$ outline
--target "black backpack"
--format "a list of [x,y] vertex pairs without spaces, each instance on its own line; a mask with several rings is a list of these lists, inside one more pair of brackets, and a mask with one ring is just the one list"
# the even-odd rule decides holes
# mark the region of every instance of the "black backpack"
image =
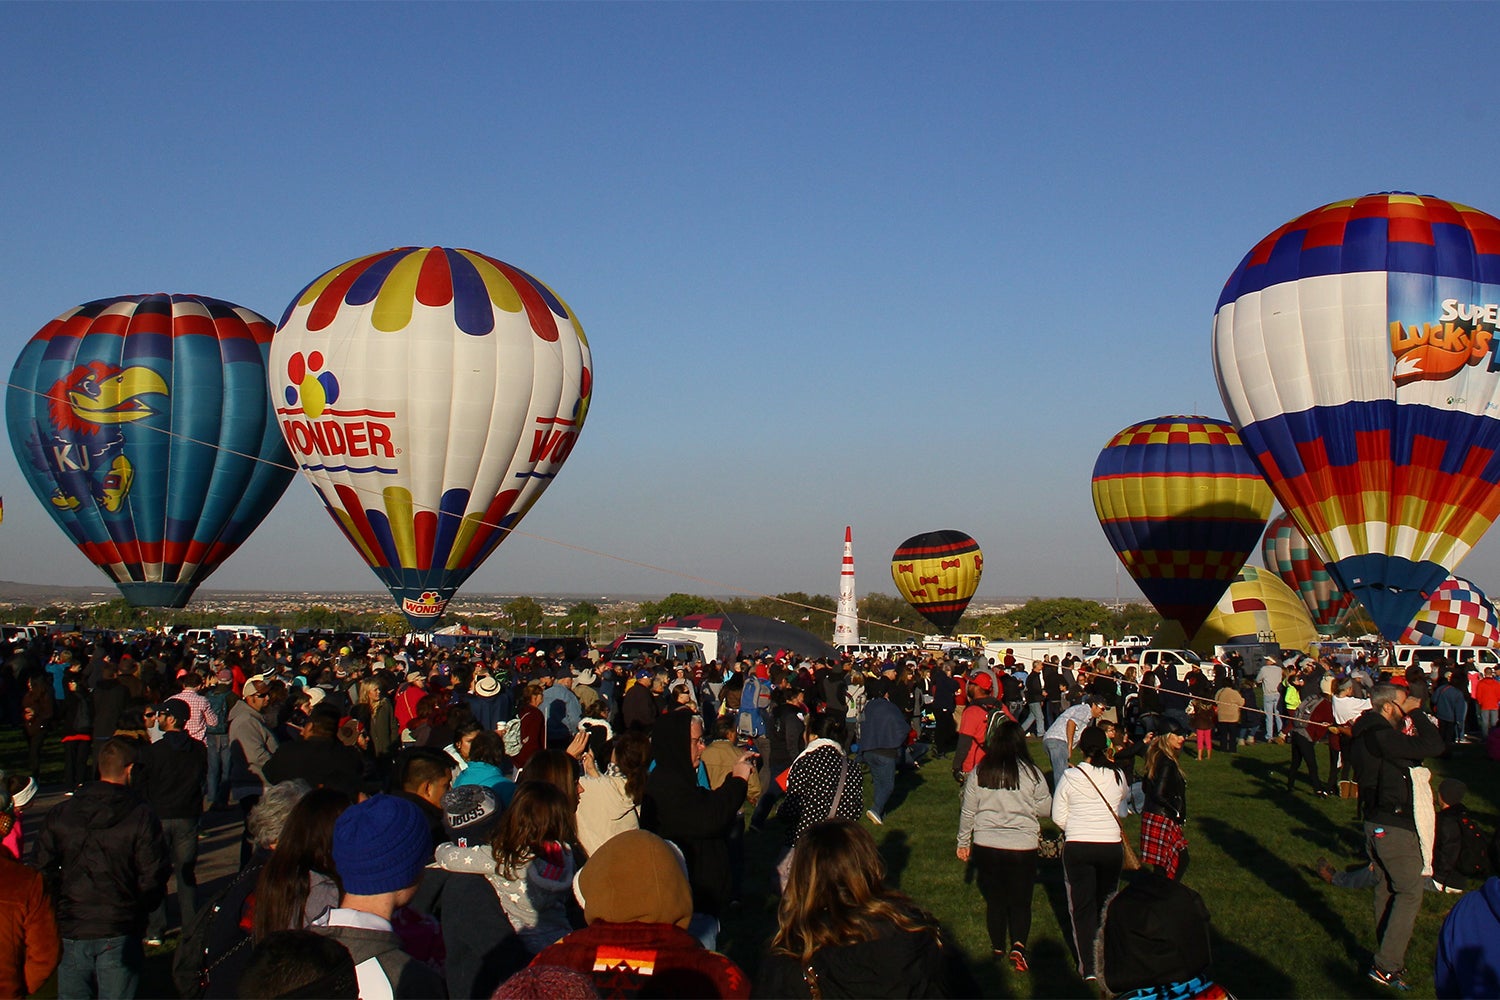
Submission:
[[1490,874],[1491,862],[1488,856],[1490,844],[1478,826],[1467,814],[1457,817],[1460,828],[1460,847],[1456,870],[1469,878],[1485,878]]

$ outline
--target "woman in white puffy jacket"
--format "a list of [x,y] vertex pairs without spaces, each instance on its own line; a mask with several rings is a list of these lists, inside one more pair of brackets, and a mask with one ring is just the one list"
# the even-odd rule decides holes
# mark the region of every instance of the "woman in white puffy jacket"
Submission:
[[1063,864],[1074,943],[1080,975],[1089,981],[1096,981],[1094,943],[1105,902],[1115,891],[1123,866],[1122,832],[1117,819],[1125,815],[1129,793],[1122,776],[1106,756],[1108,741],[1103,729],[1090,724],[1079,737],[1077,745],[1085,758],[1079,765],[1069,768],[1058,782],[1053,794],[1052,819],[1064,832]]

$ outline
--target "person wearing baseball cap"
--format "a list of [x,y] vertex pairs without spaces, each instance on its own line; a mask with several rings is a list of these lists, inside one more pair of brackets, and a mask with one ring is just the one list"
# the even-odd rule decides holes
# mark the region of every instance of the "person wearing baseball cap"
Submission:
[[334,825],[333,859],[344,891],[339,905],[317,919],[311,928],[345,946],[354,959],[360,997],[440,997],[447,994],[441,976],[403,951],[390,921],[396,909],[412,901],[425,866],[432,860],[432,842],[426,819],[414,804],[394,795],[376,795],[343,811]]

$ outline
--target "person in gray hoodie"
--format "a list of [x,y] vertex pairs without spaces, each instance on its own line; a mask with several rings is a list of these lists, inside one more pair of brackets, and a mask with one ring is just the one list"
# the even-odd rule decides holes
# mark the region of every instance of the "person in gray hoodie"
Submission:
[[986,921],[994,955],[1005,956],[1016,972],[1028,972],[1026,945],[1031,923],[1031,901],[1038,868],[1039,818],[1051,813],[1051,796],[1041,771],[1031,761],[1024,728],[1014,721],[1004,720],[993,727],[984,749],[984,757],[965,779],[956,853],[958,860],[975,865],[977,883],[986,903]]

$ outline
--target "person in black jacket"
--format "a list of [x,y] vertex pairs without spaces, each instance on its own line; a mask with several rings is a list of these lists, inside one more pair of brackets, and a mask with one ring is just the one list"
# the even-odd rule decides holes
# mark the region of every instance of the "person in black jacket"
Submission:
[[[1371,707],[1356,720],[1348,741],[1359,788],[1359,798],[1369,853],[1381,876],[1375,888],[1376,931],[1379,941],[1368,976],[1379,984],[1405,990],[1404,965],[1406,951],[1421,903],[1423,888],[1423,861],[1416,829],[1412,768],[1428,757],[1441,754],[1445,748],[1439,731],[1421,709],[1426,683],[1418,681],[1405,688],[1392,684],[1377,684],[1371,692]],[[1404,730],[1407,722],[1413,727],[1410,735]]]
[[333,787],[357,801],[365,774],[365,759],[358,750],[338,740],[339,717],[336,710],[319,705],[313,708],[303,730],[303,738],[281,743],[264,766],[266,781],[273,784],[298,778],[305,780],[314,787]]
[[143,958],[141,939],[148,915],[163,897],[171,865],[161,827],[151,809],[127,788],[135,763],[135,749],[125,740],[109,739],[97,753],[101,780],[86,783],[72,798],[53,808],[45,817],[37,844],[36,863],[51,887],[63,949],[58,981],[59,997],[99,996],[131,1000],[136,995]]
[[[136,788],[159,819],[172,862],[181,917],[180,926],[185,928],[191,923],[195,910],[198,833],[207,769],[207,751],[205,745],[189,736],[185,730],[190,713],[189,705],[179,700],[169,700],[158,707],[158,721],[163,733],[161,740],[141,748],[139,764],[133,772]],[[165,896],[148,919],[146,944],[161,945],[168,925]]]
[[698,716],[685,712],[671,712],[658,719],[652,734],[653,769],[648,777],[640,826],[676,844],[683,851],[693,892],[695,912],[718,918],[731,897],[732,877],[727,836],[747,793],[754,751],[743,752],[722,784],[713,790],[700,786],[697,771],[704,747],[703,726]]
[[1144,798],[1141,830],[1142,862],[1156,866],[1167,878],[1180,879],[1188,864],[1187,841],[1184,834],[1186,781],[1180,763],[1180,753],[1185,741],[1185,729],[1171,716],[1163,716],[1157,738],[1146,752],[1146,773],[1143,783]]

